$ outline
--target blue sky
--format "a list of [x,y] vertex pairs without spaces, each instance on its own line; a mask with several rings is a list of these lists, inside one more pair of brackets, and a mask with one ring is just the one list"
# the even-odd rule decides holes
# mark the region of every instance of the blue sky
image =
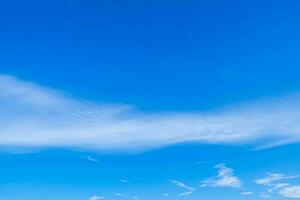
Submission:
[[300,199],[300,145],[300,120],[299,37],[300,1],[259,0],[163,1],[25,1],[12,0],[0,3],[0,200],[20,199],[25,200],[98,200],[102,199],[115,200],[123,199],[144,200],[191,200],[208,199],[212,200],[269,199],[279,200]]

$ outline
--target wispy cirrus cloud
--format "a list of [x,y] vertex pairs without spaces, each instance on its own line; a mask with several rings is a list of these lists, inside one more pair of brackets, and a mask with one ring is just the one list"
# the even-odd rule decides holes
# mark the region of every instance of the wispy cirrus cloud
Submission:
[[50,147],[77,148],[104,150],[145,150],[185,142],[193,142],[207,144],[235,144],[252,143],[265,147],[300,141],[300,100],[299,96],[288,97],[275,100],[266,100],[206,113],[193,112],[145,113],[139,111],[128,105],[106,105],[77,99],[48,88],[32,83],[20,80],[12,76],[0,75],[0,130],[1,134],[0,147],[22,147],[37,148]]
[[178,196],[187,196],[192,194],[195,190],[195,188],[191,187],[180,181],[176,180],[171,180],[171,184],[172,183],[178,187],[186,190],[187,191],[178,194]]
[[261,185],[268,187],[268,188],[267,192],[270,193],[276,192],[283,197],[288,198],[300,198],[300,186],[296,185],[292,185],[291,183],[287,183],[286,181],[293,179],[299,178],[300,176],[298,175],[287,176],[287,175],[276,173],[268,173],[266,177],[264,178],[258,179],[254,181],[256,184]]
[[278,187],[282,186],[282,183],[279,183],[280,185],[274,183],[276,182],[285,180],[294,179],[299,177],[299,175],[295,175],[289,176],[283,174],[275,173],[268,173],[266,177],[259,179],[257,179],[254,181],[256,184],[268,186],[273,186]]
[[106,198],[103,196],[94,195],[92,196],[87,200],[101,200]]
[[252,195],[254,193],[249,191],[247,192],[242,192],[239,194],[244,195],[248,196],[246,195]]
[[131,183],[131,181],[124,179],[120,179],[120,182],[125,183]]
[[234,170],[230,168],[226,167],[226,165],[221,163],[221,164],[216,165],[215,167],[218,171],[218,173],[215,177],[209,178],[201,182],[201,187],[223,187],[240,188],[242,185],[242,181],[238,177],[233,174]]
[[100,163],[99,160],[91,156],[83,156],[83,158],[91,162],[98,163]]

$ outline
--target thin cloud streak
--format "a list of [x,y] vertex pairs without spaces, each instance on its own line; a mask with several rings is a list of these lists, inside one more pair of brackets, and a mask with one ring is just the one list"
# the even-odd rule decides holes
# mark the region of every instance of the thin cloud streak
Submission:
[[98,163],[100,163],[99,160],[90,156],[84,156],[83,158],[91,162]]
[[240,144],[249,143],[264,147],[296,142],[300,140],[300,100],[299,96],[286,97],[280,100],[267,100],[207,113],[160,113],[152,114],[140,112],[128,105],[106,105],[79,100],[51,89],[43,87],[33,83],[23,81],[11,76],[0,75],[0,130],[1,134],[0,147],[20,147],[39,148],[52,147],[75,148],[102,150],[146,150],[184,142],[192,142],[206,144]]
[[248,196],[246,195],[252,195],[254,193],[252,192],[242,192],[239,194],[244,195]]
[[120,182],[125,183],[129,183],[127,184],[131,183],[131,181],[124,179],[120,179]]
[[87,200],[101,200],[106,198],[103,196],[94,195],[92,196]]
[[268,173],[266,177],[260,179],[254,180],[255,183],[261,185],[269,186],[273,186],[280,187],[281,185],[281,184],[279,185],[273,183],[275,182],[281,181],[285,180],[294,179],[299,177],[299,175],[297,175],[287,176],[283,174],[273,173]]
[[191,187],[180,181],[176,180],[171,180],[171,184],[172,183],[178,187],[186,190],[186,192],[179,193],[178,196],[187,196],[192,194],[195,190],[195,188]]

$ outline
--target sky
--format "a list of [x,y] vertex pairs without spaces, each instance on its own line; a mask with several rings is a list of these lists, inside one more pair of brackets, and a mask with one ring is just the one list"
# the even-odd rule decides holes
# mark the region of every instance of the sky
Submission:
[[12,0],[0,2],[0,200],[103,200],[207,200],[249,200],[268,199],[277,200],[300,199],[300,80],[299,1],[267,0],[185,0],[122,1],[118,0],[88,1],[77,0],[27,1]]

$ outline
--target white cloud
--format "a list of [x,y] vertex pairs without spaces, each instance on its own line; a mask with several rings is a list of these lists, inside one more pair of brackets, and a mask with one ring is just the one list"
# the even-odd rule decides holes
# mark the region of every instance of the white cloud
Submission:
[[119,193],[114,193],[115,196],[120,197],[128,197],[126,198],[132,197],[132,199],[137,200],[141,198],[137,196],[126,195],[128,194],[121,193],[117,192]]
[[131,181],[124,179],[120,179],[120,182],[125,183],[131,183]]
[[194,192],[192,191],[186,191],[188,192],[179,193],[178,196],[187,196],[192,194]]
[[99,163],[99,160],[90,156],[86,156],[82,157],[89,161],[91,162],[98,163]]
[[218,170],[218,175],[214,177],[202,181],[201,187],[227,187],[238,188],[242,186],[242,182],[241,181],[238,177],[233,175],[234,170],[230,168],[226,167],[226,165],[224,164],[219,164],[214,167]]
[[289,198],[300,198],[300,186],[287,186],[289,187],[285,187],[280,190],[279,193],[281,195],[284,197]]
[[194,191],[195,189],[192,187],[188,186],[182,182],[181,182],[177,180],[171,180],[171,184],[172,183],[179,187],[190,191]]
[[217,111],[201,113],[161,113],[148,113],[140,112],[127,105],[103,105],[73,98],[56,91],[31,83],[20,80],[10,76],[0,75],[0,130],[1,134],[0,147],[25,147],[34,148],[53,147],[76,148],[103,150],[144,150],[184,142],[190,142],[222,144],[231,144],[254,143],[267,147],[300,141],[300,101],[298,96],[288,97],[278,100],[266,100],[241,106],[224,109]]
[[294,186],[289,183],[284,183],[280,181],[284,181],[297,178],[300,177],[299,175],[288,176],[283,174],[272,173],[268,173],[266,177],[261,179],[258,179],[254,181],[257,184],[266,186],[269,188],[268,191],[269,193],[273,193],[275,191],[282,196],[288,198],[300,198],[300,186]]
[[101,200],[106,198],[103,196],[94,195],[90,197],[89,200]]
[[184,183],[180,181],[176,180],[171,180],[171,184],[172,183],[178,187],[182,188],[183,189],[187,190],[186,192],[180,193],[179,192],[178,196],[184,196],[191,195],[195,190],[195,188],[188,186]]
[[254,193],[252,192],[242,192],[239,194],[244,195],[252,195]]
[[284,187],[290,186],[290,183],[273,183],[266,186],[268,186],[269,187],[268,192],[270,193],[274,193],[272,192],[277,191],[281,188],[285,188]]
[[270,186],[275,186],[273,187],[277,188],[285,186],[286,183],[272,184],[275,182],[285,180],[298,178],[300,176],[296,175],[292,176],[287,176],[283,174],[273,173],[269,173],[268,172],[267,177],[255,180],[254,182],[257,184],[261,185]]
[[281,188],[291,185],[289,183],[277,183],[272,186],[277,189],[279,188]]
[[128,195],[121,193],[115,193],[115,196],[122,197],[126,197]]

